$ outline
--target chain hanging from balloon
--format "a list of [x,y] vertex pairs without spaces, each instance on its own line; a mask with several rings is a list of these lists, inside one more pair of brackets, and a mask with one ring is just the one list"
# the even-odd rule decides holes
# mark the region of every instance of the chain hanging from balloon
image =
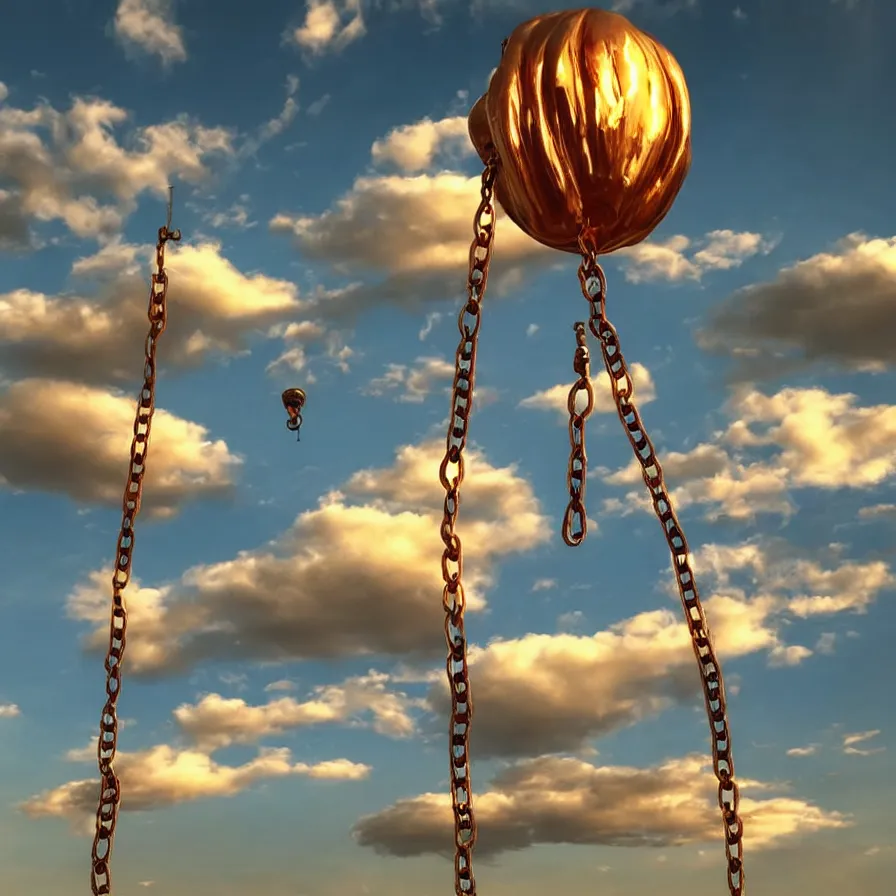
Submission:
[[181,241],[181,230],[172,230],[173,187],[169,187],[169,194],[166,225],[159,228],[156,249],[156,272],[152,274],[147,314],[149,323],[144,349],[144,383],[137,401],[129,466],[123,497],[123,515],[117,541],[115,566],[112,577],[113,590],[108,648],[105,661],[106,679],[106,701],[102,711],[97,750],[98,768],[101,779],[91,855],[91,889],[93,896],[109,896],[112,892],[111,860],[121,799],[121,785],[114,768],[119,730],[117,704],[121,691],[121,673],[127,641],[127,609],[124,593],[130,580],[135,533],[135,522],[141,508],[144,480],[155,408],[156,362],[158,342],[167,327],[167,303],[168,277],[165,267],[165,251],[167,243]]
[[[633,381],[620,348],[618,333],[607,317],[607,283],[598,256],[642,242],[667,215],[686,177],[691,159],[689,96],[683,72],[671,52],[620,15],[592,8],[541,15],[520,25],[502,45],[502,57],[485,94],[469,114],[470,137],[485,166],[470,255],[468,296],[459,318],[460,333],[446,451],[439,478],[446,493],[442,526],[445,627],[448,650],[447,672],[452,701],[450,728],[450,779],[455,831],[455,896],[476,896],[471,856],[477,836],[469,769],[469,739],[474,707],[467,665],[461,543],[456,527],[464,471],[463,454],[473,399],[478,336],[496,220],[494,199],[518,227],[544,246],[578,255],[580,287],[589,307],[588,329],[599,343],[617,412],[641,469],[643,479],[669,548],[684,613],[701,676],[724,831],[729,894],[745,896],[741,821],[722,673],[690,563],[689,548],[664,481],[662,468],[633,399]],[[567,481],[570,496],[561,531],[569,546],[581,545],[587,535],[585,422],[594,407],[585,322],[577,322],[574,369],[578,377],[568,397],[570,452]],[[585,393],[585,407],[578,408],[579,394]]]

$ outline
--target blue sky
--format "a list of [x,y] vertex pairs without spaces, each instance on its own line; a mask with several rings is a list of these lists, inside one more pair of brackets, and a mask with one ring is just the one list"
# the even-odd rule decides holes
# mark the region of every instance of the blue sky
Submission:
[[[138,521],[118,768],[125,793],[114,858],[115,894],[322,896],[448,891],[452,881],[445,734],[437,476],[479,171],[464,123],[515,24],[552,7],[519,3],[270,3],[35,0],[0,15],[0,891],[45,896],[85,890],[97,776],[93,747],[102,702],[109,580],[142,347],[152,245],[172,182],[183,243],[169,252],[170,304],[144,510]],[[880,0],[626,1],[615,6],[672,50],[688,78],[693,114],[693,166],[672,211],[646,243],[606,258],[610,311],[694,554],[699,584],[725,667],[751,893],[883,896],[896,869],[896,842],[886,784],[892,777],[894,588],[896,248],[890,95],[896,67],[890,48],[896,10]],[[560,541],[568,447],[564,407],[572,375],[573,322],[585,314],[572,258],[539,248],[501,217],[482,330],[477,393],[459,532],[465,543],[475,720],[473,780],[481,829],[475,872],[483,896],[558,892],[633,896],[663,884],[670,896],[722,893],[724,872],[702,700],[665,549],[593,354],[597,408],[588,425],[590,537],[575,551]],[[286,431],[279,392],[298,385],[309,393],[300,444]]]

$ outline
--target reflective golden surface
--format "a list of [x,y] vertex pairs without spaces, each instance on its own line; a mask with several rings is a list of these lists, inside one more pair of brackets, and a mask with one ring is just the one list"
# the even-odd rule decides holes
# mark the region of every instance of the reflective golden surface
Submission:
[[492,143],[501,159],[496,194],[507,215],[531,237],[552,248],[579,253],[578,238],[584,227],[602,254],[642,241],[668,213],[690,167],[690,104],[684,76],[676,60],[663,46],[619,15],[594,8],[545,14],[522,24],[513,31],[487,93],[475,104],[469,115],[469,134],[483,162]]

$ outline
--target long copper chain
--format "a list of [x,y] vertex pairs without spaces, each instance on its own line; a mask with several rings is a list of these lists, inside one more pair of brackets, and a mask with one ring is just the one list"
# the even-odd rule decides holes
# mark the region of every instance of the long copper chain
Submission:
[[731,896],[745,896],[745,876],[743,866],[743,823],[739,815],[739,789],[734,777],[735,773],[727,715],[725,691],[721,665],[714,651],[711,634],[690,563],[688,545],[665,484],[662,468],[633,399],[633,382],[620,348],[618,334],[606,315],[606,278],[598,262],[595,248],[582,239],[583,260],[579,272],[583,293],[591,308],[589,329],[599,340],[617,411],[642,470],[642,474],[671,553],[680,596],[699,669],[710,727],[714,772],[718,782],[718,802],[722,813],[726,848],[728,885]]
[[129,583],[134,542],[134,523],[141,506],[143,483],[155,403],[156,358],[157,342],[167,326],[167,296],[168,278],[164,266],[165,247],[168,240],[178,241],[182,238],[179,230],[170,231],[170,203],[168,223],[159,229],[156,256],[157,272],[153,274],[148,308],[149,328],[145,343],[144,385],[138,399],[130,455],[130,466],[123,498],[123,516],[116,549],[116,563],[112,578],[113,592],[110,628],[110,642],[105,661],[107,699],[102,713],[98,746],[98,762],[101,784],[96,820],[96,830],[92,848],[91,885],[93,896],[106,896],[112,892],[111,857],[121,795],[120,782],[113,768],[118,736],[117,703],[121,688],[121,668],[126,645],[127,619],[124,591]]
[[[453,384],[446,453],[439,469],[440,482],[445,490],[444,511],[440,534],[445,547],[442,558],[443,604],[445,614],[445,634],[448,653],[446,666],[451,696],[451,715],[449,731],[450,779],[455,835],[455,896],[476,896],[476,887],[472,867],[472,854],[477,834],[471,786],[469,755],[469,739],[473,710],[467,662],[467,646],[464,621],[465,595],[462,583],[463,558],[461,541],[455,530],[460,502],[460,487],[464,478],[464,452],[475,384],[475,365],[481,316],[481,303],[485,294],[496,221],[493,197],[498,157],[493,153],[482,174],[480,203],[474,219],[474,234],[469,257],[468,297],[458,317],[458,326],[461,336],[456,355],[456,370]],[[452,477],[449,473],[449,467],[457,467]]]
[[[571,388],[568,397],[570,454],[568,466],[567,481],[570,499],[565,513],[561,532],[564,541],[568,546],[575,547],[583,542],[587,534],[587,517],[584,505],[587,470],[587,461],[585,441],[585,422],[593,409],[594,399],[590,376],[590,354],[586,342],[585,322],[577,322],[574,326],[577,344],[573,364],[574,372],[578,374],[578,379]],[[580,392],[584,392],[587,400],[585,408],[580,412],[576,409],[577,398]]]

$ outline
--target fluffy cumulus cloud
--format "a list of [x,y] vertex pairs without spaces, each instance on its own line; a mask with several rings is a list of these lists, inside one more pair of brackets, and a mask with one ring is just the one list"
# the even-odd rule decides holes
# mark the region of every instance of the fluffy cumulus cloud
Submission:
[[388,689],[389,676],[372,671],[366,675],[354,677],[340,684],[317,686],[306,701],[287,696],[254,706],[241,699],[227,699],[217,694],[208,694],[195,704],[184,704],[175,709],[174,716],[178,728],[200,748],[208,750],[219,749],[235,743],[256,743],[262,739],[292,729],[330,723],[370,725],[377,733],[396,738],[407,738],[415,732],[415,723],[409,712],[413,702],[404,693]]
[[[648,768],[598,766],[573,758],[543,757],[521,762],[501,771],[490,783],[489,788],[476,796],[475,808],[480,834],[477,844],[477,855],[488,856],[541,844],[671,847],[716,840],[719,832],[717,784],[702,757],[688,756]],[[383,854],[405,857],[430,853],[444,855],[452,843],[450,801],[444,794],[427,793],[398,801],[379,813],[360,819],[354,832],[358,842]],[[788,795],[753,797],[751,793],[772,790],[771,785],[743,780],[742,814],[749,818],[750,849],[771,848],[795,837],[820,830],[844,828],[851,824],[850,818]]]
[[[571,384],[559,384],[527,397],[518,403],[520,407],[539,410],[554,411],[565,424],[568,419],[568,397]],[[592,384],[594,399],[594,413],[616,413],[609,377],[605,369],[599,369],[595,374],[592,370]],[[656,396],[654,382],[647,368],[637,362],[632,364],[630,371],[634,388],[633,395],[640,407],[654,400]],[[584,393],[579,393],[577,400],[577,409],[582,410],[585,405]]]
[[[675,705],[696,701],[700,685],[689,636],[680,612],[662,609],[639,614],[592,635],[529,635],[516,639],[495,641],[470,653],[470,666],[477,711],[472,737],[476,754],[485,757],[531,756],[551,752],[580,752],[594,739]],[[696,553],[695,565],[714,639],[723,662],[762,652],[771,666],[796,665],[814,654],[812,648],[785,642],[784,633],[794,620],[866,611],[879,594],[896,586],[896,578],[885,563],[840,561],[829,567],[810,557],[800,557],[785,543],[749,543],[735,547],[708,545]],[[448,706],[447,686],[439,679],[427,696],[432,713],[443,718]]]
[[426,118],[414,124],[396,127],[384,138],[374,142],[370,153],[374,164],[392,164],[407,173],[416,173],[430,168],[436,159],[442,156],[472,155],[474,151],[469,135],[466,116],[455,116],[436,121]]
[[[700,444],[686,452],[659,452],[676,506],[704,505],[708,518],[749,519],[760,513],[792,514],[795,509],[788,491],[803,488],[840,489],[874,489],[892,480],[896,471],[896,405],[859,406],[855,394],[832,394],[820,388],[785,388],[771,396],[754,389],[739,390],[726,406],[733,421],[710,442]],[[610,485],[637,486],[623,498],[612,498],[605,502],[606,511],[626,513],[652,508],[641,487],[640,468],[634,460],[627,467],[612,473],[604,469],[593,472]]]
[[[383,175],[358,177],[350,190],[320,215],[277,214],[270,222],[272,232],[290,235],[306,260],[323,262],[340,274],[353,280],[353,284],[321,303],[320,313],[333,317],[352,317],[378,303],[415,308],[425,303],[463,295],[474,215],[479,202],[480,178],[452,172],[411,176]],[[518,283],[523,274],[562,261],[557,255],[528,238],[505,216],[500,216],[497,227],[500,250],[495,252],[490,281],[497,295]],[[360,283],[371,270],[381,278],[376,282]]]
[[[437,475],[445,443],[432,442],[400,449],[391,468],[362,470],[350,478],[339,491],[325,496],[317,508],[300,515],[291,528],[272,544],[242,552],[232,560],[192,568],[177,582],[156,587],[135,587],[131,597],[129,664],[132,674],[167,674],[211,657],[270,660],[374,654],[439,654],[444,646],[439,526],[443,496]],[[506,555],[530,550],[549,539],[549,526],[529,483],[512,467],[493,467],[480,452],[469,451],[460,531],[469,563],[465,577],[471,614],[485,608],[485,591],[494,578],[496,562]],[[107,619],[105,573],[76,589],[68,601],[71,614],[91,624],[88,646],[96,651],[105,647]]]
[[[132,382],[140,369],[147,324],[150,261],[155,251],[115,241],[104,246],[98,253],[75,261],[72,272],[77,292],[50,296],[24,288],[0,295],[0,345],[3,349],[2,370],[11,375],[62,377],[92,384]],[[168,244],[166,266],[170,276],[169,301],[173,310],[159,350],[162,365],[183,368],[198,367],[212,355],[232,355],[244,350],[248,333],[267,329],[297,314],[304,307],[294,284],[258,273],[244,275],[222,255],[220,244],[208,242],[195,245]]]
[[[316,763],[294,762],[287,748],[262,748],[256,757],[240,765],[230,766],[215,761],[208,751],[175,748],[167,745],[158,745],[142,751],[118,753],[116,769],[125,797],[122,802],[122,811],[147,811],[196,800],[235,795],[263,783],[295,777],[334,781],[357,780],[369,775],[370,767],[343,758]],[[98,779],[92,775],[37,794],[20,805],[20,809],[31,818],[50,817],[67,818],[77,833],[93,833],[98,794]],[[82,762],[95,757],[96,746],[71,752],[69,759]]]
[[284,35],[284,42],[291,43],[314,56],[319,56],[329,52],[337,52],[365,35],[366,27],[360,0],[306,0],[306,10],[304,20],[297,26],[287,30]]
[[128,52],[157,56],[165,65],[185,61],[187,56],[182,29],[174,22],[173,0],[120,0],[112,25],[114,35]]
[[748,380],[776,376],[823,362],[851,370],[878,370],[893,364],[896,359],[896,345],[890,335],[896,331],[896,237],[872,238],[859,233],[848,236],[831,249],[782,269],[773,281],[748,286],[715,307],[699,337],[703,348],[735,357],[738,362],[734,375]]
[[419,357],[412,365],[388,364],[385,372],[382,376],[371,379],[364,388],[364,393],[376,397],[392,395],[402,402],[421,403],[439,383],[446,389],[452,383],[455,372],[455,364],[439,357]]
[[75,97],[67,111],[59,111],[44,101],[28,111],[5,104],[0,107],[0,180],[6,185],[0,192],[0,245],[27,246],[35,239],[31,229],[34,223],[59,221],[78,237],[103,239],[119,231],[126,216],[134,210],[137,198],[146,191],[163,198],[173,177],[194,185],[207,181],[214,159],[234,155],[233,134],[222,128],[208,128],[186,117],[133,129],[120,140],[116,132],[128,121],[129,112],[104,99]]
[[[50,491],[68,495],[75,501],[113,506],[121,503],[127,467],[126,460],[132,437],[136,398],[65,381],[45,379],[25,379],[8,386],[0,395],[0,483],[8,488]],[[235,472],[241,462],[221,440],[212,440],[206,428],[159,409],[154,415],[152,440],[147,465],[144,511],[151,516],[172,516],[186,501],[225,495],[231,491]]]
[[[449,170],[432,171],[434,164],[472,155],[464,117],[451,116],[440,120],[424,119],[413,124],[397,127],[371,146],[373,166],[389,165],[401,172],[364,174],[328,209],[318,214],[277,213],[269,222],[270,231],[291,237],[305,260],[321,262],[347,281],[345,287],[327,295],[318,308],[322,316],[350,320],[377,303],[409,308],[462,295],[471,239],[471,221],[480,200],[480,178]],[[759,234],[717,230],[696,241],[677,235],[669,244],[649,242],[619,253],[630,281],[699,279],[704,271],[734,268],[753,255],[770,251],[775,242]],[[509,294],[528,277],[554,266],[570,265],[569,258],[538,244],[523,233],[499,208],[495,252],[489,281],[494,295]]]
[[694,240],[682,235],[676,235],[662,241],[649,241],[617,251],[613,256],[625,259],[625,278],[634,283],[657,281],[675,282],[688,280],[699,281],[706,271],[727,270],[740,266],[748,259],[758,254],[767,254],[775,248],[777,241],[757,233],[740,232],[725,229],[708,232],[701,240]]

